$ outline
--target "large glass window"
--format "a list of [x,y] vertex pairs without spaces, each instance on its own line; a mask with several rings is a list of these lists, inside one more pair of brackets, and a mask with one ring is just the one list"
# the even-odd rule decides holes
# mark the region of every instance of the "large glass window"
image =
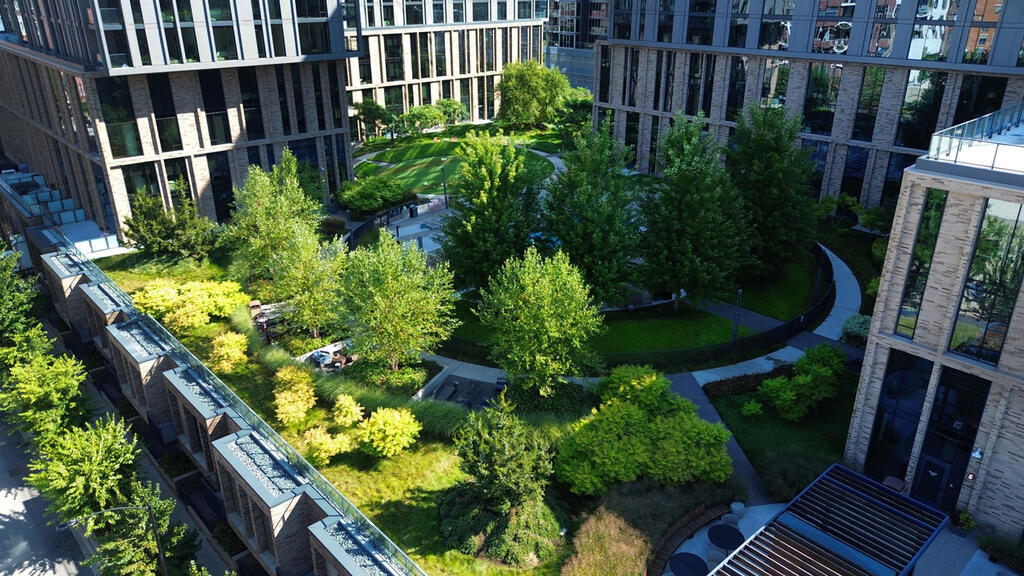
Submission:
[[852,19],[855,2],[837,2],[833,0],[819,0],[817,14],[818,18],[812,41],[812,52],[825,53],[843,54],[847,51],[852,31]]
[[306,120],[303,90],[303,83],[301,70],[299,64],[293,64],[291,67],[292,97],[296,112],[297,130],[300,134],[306,132]]
[[632,30],[633,6],[632,0],[614,0],[613,27],[613,32],[612,37],[615,39],[630,39]]
[[423,4],[422,0],[407,0],[405,3],[405,25],[422,25],[424,22],[424,17]]
[[433,24],[442,24],[446,22],[445,4],[444,0],[432,0]]
[[610,60],[610,48],[606,45],[599,46],[599,73],[597,97],[597,102],[609,102],[610,78],[611,71]]
[[885,74],[885,68],[870,66],[865,68],[857,110],[854,121],[852,136],[856,140],[871,141],[872,137]]
[[229,220],[234,201],[233,187],[231,178],[230,161],[227,152],[207,154],[208,168],[210,177],[211,191],[213,196],[217,221],[222,222]]
[[265,138],[260,101],[258,80],[254,68],[239,68],[238,75],[241,101],[243,108],[243,116],[247,140],[253,140]]
[[300,48],[303,54],[322,54],[330,52],[330,46],[328,26],[327,21],[321,22],[301,22],[298,24],[299,32]]
[[674,15],[675,0],[659,0],[658,7],[659,7],[658,14],[657,37],[656,40],[660,42],[672,42],[675,13]]
[[146,76],[156,123],[161,152],[182,150],[182,143],[168,74],[150,74]]
[[984,64],[988,63],[989,53],[995,41],[996,33],[996,26],[969,26],[967,36],[967,41],[964,52],[963,60],[965,63]]
[[847,155],[840,187],[840,193],[851,197],[859,201],[861,196],[868,159],[869,153],[869,149],[857,146],[848,146]]
[[760,104],[762,108],[775,108],[784,106],[786,98],[790,68],[789,61],[775,58],[766,58],[762,81],[762,87]]
[[398,81],[402,80],[404,76],[402,52],[402,39],[401,35],[396,34],[392,35],[387,35],[383,36],[385,57],[385,80],[388,82]]
[[699,110],[703,110],[706,117],[710,115],[711,99],[712,95],[715,63],[715,56],[711,54],[691,53],[687,82],[687,98],[684,112],[688,115],[695,116]]
[[959,0],[918,0],[918,10],[916,16],[919,19],[932,20],[956,20],[959,7]]
[[489,11],[490,5],[489,1],[485,0],[473,0],[472,4],[473,22],[485,22],[490,19],[490,15]]
[[202,70],[198,72],[204,108],[211,145],[216,145],[231,143],[231,134],[227,116],[221,77],[219,70]]
[[447,76],[447,45],[445,32],[434,32],[435,76]]
[[96,85],[101,107],[102,114],[113,158],[123,158],[142,154],[138,130],[129,87],[125,77],[111,77],[96,79]]
[[123,174],[127,194],[130,200],[140,193],[160,197],[160,184],[158,180],[155,165],[151,162],[136,164],[122,167],[122,176]]
[[989,198],[971,260],[949,349],[956,352],[990,364],[998,363],[1011,317],[1024,274],[1024,215],[1020,204]]
[[947,191],[933,188],[929,188],[926,193],[921,219],[919,223],[907,279],[903,294],[895,332],[909,338],[913,338],[932,260],[947,197]]
[[935,131],[946,81],[947,73],[925,70],[910,70],[906,93],[894,144],[911,148],[928,149],[931,136]]
[[387,110],[393,114],[398,115],[402,114],[404,111],[404,107],[403,92],[401,86],[385,87],[384,90],[384,105]]
[[714,0],[690,0],[690,6],[686,36],[687,43],[701,45],[711,45],[713,40],[715,5]]
[[891,348],[879,397],[871,439],[865,462],[865,474],[881,481],[890,476],[899,479],[905,478],[933,366],[933,362]]
[[953,124],[957,125],[1000,109],[1007,85],[1007,77],[965,75],[962,82],[956,111],[954,117]]
[[726,120],[731,121],[735,121],[743,109],[746,87],[747,64],[748,58],[746,57],[732,56],[730,63],[730,71],[726,110]]
[[283,131],[285,135],[291,135],[291,125],[287,97],[286,86],[283,67],[282,65],[275,66],[275,71],[279,101],[279,105],[282,122]]
[[823,63],[812,65],[805,99],[804,114],[806,129],[815,134],[830,135],[834,118],[836,100],[840,85],[842,69],[841,65]]
[[237,58],[237,54],[234,30],[234,26],[212,26],[217,60],[232,60]]
[[952,43],[954,26],[923,24],[918,24],[913,28],[908,56],[910,60],[941,61],[947,61]]
[[891,153],[889,159],[885,179],[882,190],[882,201],[883,205],[888,202],[895,204],[898,198],[902,182],[902,177],[905,169],[916,162],[917,156],[912,154]]

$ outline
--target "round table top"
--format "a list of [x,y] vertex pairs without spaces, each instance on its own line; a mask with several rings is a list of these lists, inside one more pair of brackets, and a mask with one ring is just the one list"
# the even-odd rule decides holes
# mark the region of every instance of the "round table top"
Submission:
[[675,576],[706,576],[708,573],[708,568],[704,560],[692,553],[679,553],[670,558],[669,567]]
[[739,547],[745,540],[741,532],[734,526],[723,524],[718,524],[710,528],[708,532],[709,541],[720,549],[731,551]]

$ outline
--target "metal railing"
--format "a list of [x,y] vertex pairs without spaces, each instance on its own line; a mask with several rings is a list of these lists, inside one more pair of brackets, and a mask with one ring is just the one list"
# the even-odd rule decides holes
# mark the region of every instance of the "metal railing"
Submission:
[[[170,347],[179,365],[187,366],[212,385],[225,400],[252,429],[260,434],[283,461],[295,471],[298,478],[306,481],[338,510],[339,514],[365,532],[366,541],[359,541],[360,545],[376,556],[382,567],[395,573],[407,576],[427,576],[402,550],[310,464],[268,424],[155,319],[135,308],[132,298],[91,260],[82,254],[69,239],[58,233],[63,247],[77,260],[81,263],[86,272],[94,281],[105,285],[118,296],[135,315],[160,339]],[[376,550],[366,545],[368,540]]]
[[[1024,173],[1024,167],[1018,160],[1024,156],[1024,145],[993,141],[993,137],[1024,124],[1024,101],[964,123],[953,126],[935,133],[931,137],[927,159],[993,169]],[[964,152],[970,150],[969,154]]]

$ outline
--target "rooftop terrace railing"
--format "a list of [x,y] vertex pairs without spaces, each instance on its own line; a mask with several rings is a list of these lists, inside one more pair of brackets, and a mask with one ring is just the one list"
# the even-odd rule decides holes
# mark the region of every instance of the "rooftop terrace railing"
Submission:
[[1024,173],[1024,134],[1021,134],[1020,143],[995,140],[995,138],[1024,124],[1024,102],[1023,102],[934,133],[931,139],[927,159],[962,165],[1012,172]]
[[179,364],[187,366],[212,385],[247,424],[267,441],[280,458],[296,472],[298,477],[306,481],[335,507],[339,513],[364,532],[365,538],[359,540],[358,544],[368,551],[387,572],[399,576],[427,576],[410,558],[310,464],[286,441],[154,318],[137,310],[131,298],[123,289],[88,258],[79,251],[70,240],[60,234],[62,246],[83,264],[87,274],[97,283],[103,284],[115,292],[154,334],[171,347]]

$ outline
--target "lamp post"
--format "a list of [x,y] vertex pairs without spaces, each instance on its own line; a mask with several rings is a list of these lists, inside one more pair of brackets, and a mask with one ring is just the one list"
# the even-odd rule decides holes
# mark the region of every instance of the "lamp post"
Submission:
[[737,294],[737,310],[736,308],[734,323],[732,335],[732,344],[735,345],[737,335],[742,303],[742,296],[743,292],[742,289],[738,289]]
[[449,206],[449,200],[447,192],[446,179],[446,157],[441,158],[442,163],[441,170],[443,191],[445,202],[445,208],[447,209]]
[[158,558],[162,576],[168,576],[162,545],[159,537],[157,524],[154,512],[151,505],[147,503],[146,506],[134,506],[116,507],[103,510],[81,517],[73,519],[58,526],[59,529],[67,529],[73,527],[79,523],[90,519],[101,514],[117,511],[126,510],[143,510],[147,511],[150,522],[152,526],[154,539],[156,544]]

